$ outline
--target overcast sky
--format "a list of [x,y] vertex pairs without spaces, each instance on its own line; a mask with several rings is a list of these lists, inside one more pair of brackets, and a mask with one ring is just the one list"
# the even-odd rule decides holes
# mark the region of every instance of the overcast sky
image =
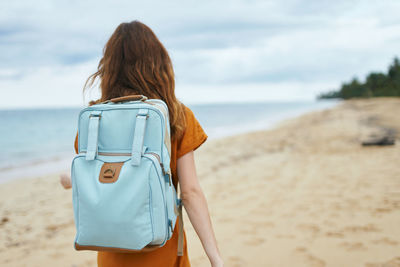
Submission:
[[[170,53],[175,67],[177,96],[187,104],[221,101],[302,100],[314,99],[317,93],[340,87],[340,83],[356,76],[362,79],[369,71],[385,71],[395,55],[399,56],[400,40],[400,0],[363,1],[341,0],[332,1],[316,0],[284,0],[268,1],[264,0],[232,1],[114,1],[83,1],[17,0],[19,1],[0,1],[0,77],[1,107],[60,106],[79,106],[84,104],[82,97],[82,87],[87,77],[95,71],[105,43],[118,24],[137,19],[151,27],[159,37]],[[95,91],[85,99],[97,97]]]

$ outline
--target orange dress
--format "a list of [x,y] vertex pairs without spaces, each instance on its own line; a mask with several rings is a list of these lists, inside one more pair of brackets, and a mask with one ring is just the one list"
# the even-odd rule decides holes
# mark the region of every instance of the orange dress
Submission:
[[[177,220],[173,234],[170,240],[168,240],[164,246],[153,251],[148,252],[132,253],[99,252],[97,258],[99,267],[129,267],[133,266],[144,267],[190,267],[190,264],[187,251],[186,236],[184,231],[184,245],[183,256],[177,256],[178,236],[178,231],[179,225]],[[175,188],[177,188],[178,181],[177,172],[177,159],[187,153],[196,149],[207,140],[207,136],[203,129],[191,110],[185,106],[185,114],[187,123],[185,131],[181,139],[177,141],[173,139],[171,141],[171,161],[170,165],[172,173],[172,178]],[[75,150],[78,150],[76,137],[75,142]]]

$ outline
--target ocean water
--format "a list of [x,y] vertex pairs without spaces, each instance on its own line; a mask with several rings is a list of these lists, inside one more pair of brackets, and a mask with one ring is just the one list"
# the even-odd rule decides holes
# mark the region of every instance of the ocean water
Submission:
[[[28,109],[0,110],[0,183],[18,177],[37,176],[69,169],[74,153],[73,143],[77,129],[77,121],[80,108],[62,108],[58,109]],[[267,129],[283,119],[297,116],[309,111],[324,109],[334,106],[338,101],[305,101],[303,102],[269,102],[257,103],[188,105],[192,110],[210,139],[222,137],[255,130]]]

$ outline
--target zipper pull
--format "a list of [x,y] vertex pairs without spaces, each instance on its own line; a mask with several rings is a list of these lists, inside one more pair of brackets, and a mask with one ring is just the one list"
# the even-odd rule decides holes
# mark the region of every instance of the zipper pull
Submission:
[[162,172],[164,176],[164,177],[168,177],[168,181],[170,187],[171,185],[171,183],[170,174],[166,172],[164,167],[163,163],[160,162],[160,167],[161,165]]
[[164,168],[163,162],[162,164],[160,161],[160,167],[161,165],[162,172],[164,176],[167,174]]

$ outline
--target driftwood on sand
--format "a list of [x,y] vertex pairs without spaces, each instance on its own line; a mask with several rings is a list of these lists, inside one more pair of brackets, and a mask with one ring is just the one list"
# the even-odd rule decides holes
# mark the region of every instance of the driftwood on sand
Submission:
[[366,140],[362,141],[362,146],[383,146],[394,145],[395,143],[395,138],[392,136],[379,136],[377,137],[371,138],[368,140]]
[[396,136],[396,130],[392,128],[383,127],[379,127],[379,131],[371,134],[368,137],[361,141],[362,146],[384,146],[393,145],[395,144]]

